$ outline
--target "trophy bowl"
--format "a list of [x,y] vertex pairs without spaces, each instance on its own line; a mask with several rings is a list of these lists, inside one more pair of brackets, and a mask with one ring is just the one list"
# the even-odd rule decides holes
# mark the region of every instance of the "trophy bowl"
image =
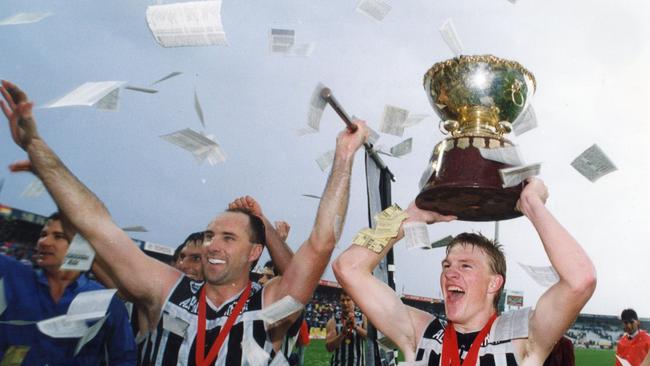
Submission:
[[511,142],[502,136],[512,131],[512,125],[527,106],[536,86],[534,76],[517,62],[498,58],[490,55],[477,56],[462,56],[434,64],[424,76],[424,88],[434,110],[441,118],[441,131],[450,136],[436,145],[420,183],[420,192],[416,199],[416,204],[419,208],[449,215],[456,215],[460,220],[473,221],[498,221],[517,217],[522,215],[514,209],[524,184],[513,187],[504,188],[498,170],[512,166],[483,158],[479,149],[493,149],[514,146]]

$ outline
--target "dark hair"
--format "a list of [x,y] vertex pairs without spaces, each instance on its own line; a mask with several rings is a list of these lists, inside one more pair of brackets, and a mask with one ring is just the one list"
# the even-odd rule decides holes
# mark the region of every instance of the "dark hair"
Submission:
[[191,233],[184,241],[182,245],[184,246],[186,245],[195,246],[199,245],[198,246],[202,245],[205,239],[205,233],[206,232],[203,231],[199,232]]
[[452,248],[457,245],[469,245],[480,248],[488,257],[491,271],[495,274],[501,275],[504,281],[494,299],[493,305],[496,310],[498,307],[499,300],[502,294],[506,279],[506,273],[507,269],[505,257],[502,247],[496,240],[492,240],[484,236],[480,233],[461,233],[455,237],[448,245],[446,249],[447,256]]
[[623,321],[638,320],[638,318],[637,314],[634,309],[629,308],[628,309],[624,309],[621,314],[621,320]]
[[58,220],[56,221],[61,221],[61,215],[59,211],[56,211],[47,217],[47,221]]
[[266,261],[263,267],[265,268],[269,268],[272,272],[274,277],[278,275],[275,264],[274,263],[272,260],[268,260],[267,263]]
[[249,219],[249,223],[248,232],[251,242],[259,244],[266,246],[265,226],[262,220],[257,216],[253,214],[249,210],[241,208],[228,208],[225,212],[240,213],[246,215]]
[[172,260],[172,264],[176,264],[176,261],[177,263],[179,257],[182,250],[186,245],[185,241],[184,243],[178,246],[175,250],[173,254]]

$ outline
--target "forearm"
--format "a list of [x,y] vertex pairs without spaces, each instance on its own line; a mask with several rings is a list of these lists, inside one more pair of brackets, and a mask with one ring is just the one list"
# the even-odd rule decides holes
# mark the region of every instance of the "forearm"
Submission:
[[367,336],[367,330],[362,326],[357,325],[356,327],[355,325],[355,330],[360,337],[366,338]]
[[272,224],[265,216],[261,216],[265,226],[265,233],[267,242],[267,246],[271,259],[275,265],[280,275],[285,273],[294,254],[292,250],[280,236]]
[[342,331],[341,333],[337,333],[334,337],[331,337],[326,340],[326,348],[328,352],[332,352],[338,348],[339,348],[345,337],[345,335]]

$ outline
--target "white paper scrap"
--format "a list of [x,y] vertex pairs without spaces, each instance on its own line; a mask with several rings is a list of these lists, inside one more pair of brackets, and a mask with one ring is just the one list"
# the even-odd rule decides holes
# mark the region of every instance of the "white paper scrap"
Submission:
[[217,142],[210,138],[189,128],[187,128],[170,134],[159,136],[163,139],[188,151],[193,154],[198,161],[201,162],[207,159],[211,165],[225,161],[225,155]]
[[91,320],[98,319],[105,316],[113,297],[117,291],[116,289],[103,289],[101,290],[96,290],[79,293],[72,301],[67,311],[67,315],[71,318],[78,318],[86,320]]
[[152,94],[158,93],[158,90],[149,88],[140,87],[138,86],[128,85],[123,88],[130,90],[145,93]]
[[306,127],[302,128],[296,130],[297,137],[298,136],[303,136],[309,134],[317,133],[319,131],[309,126]]
[[96,109],[107,111],[117,111],[119,108],[119,97],[120,89],[116,88],[98,101],[95,105]]
[[144,226],[138,225],[136,226],[127,226],[122,228],[123,231],[134,232],[148,232],[148,231]]
[[377,21],[382,21],[391,10],[391,6],[382,0],[360,0],[357,6],[356,10],[361,13]]
[[41,195],[45,192],[45,188],[41,180],[37,178],[36,179],[30,182],[26,187],[21,194],[22,197],[33,198],[39,197]]
[[535,266],[527,265],[522,263],[518,263],[521,267],[535,282],[544,287],[548,287],[558,282],[559,278],[558,274],[552,266]]
[[73,238],[64,257],[64,262],[60,268],[63,270],[76,271],[89,271],[92,265],[95,255],[95,251],[88,242],[88,241],[79,234],[76,234]]
[[454,238],[454,237],[450,235],[431,243],[431,248],[435,248],[444,247],[448,246]]
[[[380,134],[372,128],[368,127],[369,133],[368,139],[368,143],[375,145],[376,143],[380,138]],[[353,118],[353,120],[355,119],[357,118]]]
[[165,312],[163,315],[163,329],[170,331],[172,333],[184,338],[186,334],[189,325],[186,321],[175,316],[169,314]]
[[619,362],[622,366],[631,366],[631,363],[627,360],[626,359],[621,357],[618,355],[616,355],[616,357]]
[[72,320],[66,315],[63,315],[40,321],[36,323],[40,332],[54,338],[73,338],[82,337],[88,329],[85,319],[78,319]]
[[105,97],[125,83],[124,81],[106,81],[102,82],[87,82],[78,87],[64,96],[56,100],[45,105],[44,108],[52,108],[70,106],[92,106],[96,104]]
[[601,177],[617,170],[617,168],[597,144],[594,144],[586,150],[576,158],[575,158],[571,164],[577,171],[592,182],[596,182]]
[[517,147],[513,146],[504,147],[491,149],[487,148],[479,148],[479,152],[483,158],[494,161],[513,166],[520,166],[524,164],[523,160],[519,151]]
[[309,198],[313,198],[319,200],[323,197],[311,194],[302,194],[302,196]]
[[316,159],[316,161],[322,172],[326,171],[332,164],[334,159],[335,150],[331,150],[326,152]]
[[313,92],[311,97],[308,115],[308,126],[314,130],[318,131],[324,110],[326,106],[327,102],[321,96],[321,92],[325,86],[321,83],[318,83]]
[[194,90],[194,104],[195,110],[203,128],[205,129],[206,125],[205,126],[204,115],[197,93],[196,88]]
[[86,331],[77,343],[74,352],[74,356],[77,356],[81,349],[96,336],[106,320],[108,316],[105,316],[102,318],[93,325],[86,330]]
[[174,77],[182,74],[182,72],[176,71],[174,71],[160,79],[155,81],[151,84],[152,86],[156,84],[160,83]]
[[0,193],[1,193],[5,182],[5,178],[1,178],[3,179],[0,179]]
[[0,278],[0,316],[3,314],[7,307],[7,305],[4,287],[4,279],[2,278]]
[[504,188],[516,186],[517,185],[529,177],[536,176],[540,174],[541,168],[541,163],[535,163],[527,165],[501,169],[499,171],[503,184]]
[[456,32],[452,19],[450,18],[445,21],[439,30],[442,37],[455,56],[459,56],[463,53],[463,48],[459,38]]
[[409,138],[405,140],[390,148],[390,154],[395,157],[400,157],[409,154],[412,150],[412,144],[413,138]]
[[249,365],[267,365],[270,358],[270,355],[261,347],[257,343],[253,337],[248,336],[244,336],[241,344],[242,346],[242,353],[248,362]]
[[151,242],[145,242],[143,248],[145,250],[157,253],[169,255],[173,255],[174,251],[175,250],[167,246]]
[[50,12],[39,12],[37,13],[17,13],[4,19],[0,20],[0,26],[5,25],[14,25],[27,24],[39,22],[44,19],[54,14]]
[[409,249],[420,248],[425,247],[429,247],[431,243],[429,238],[428,231],[426,223],[422,222],[407,222],[402,227],[404,231],[404,238],[406,246]]
[[409,114],[404,124],[405,128],[414,126],[418,124],[424,120],[425,119],[429,117],[429,115],[425,114]]
[[195,1],[149,6],[146,11],[146,17],[148,25],[156,41],[163,47],[198,46],[219,45],[227,45],[226,37],[221,20],[221,0],[213,1]]
[[260,318],[269,324],[274,324],[296,312],[302,310],[304,305],[288,295],[278,301],[268,306],[264,307],[260,313]]
[[529,104],[526,108],[512,124],[513,129],[513,133],[518,136],[537,127],[537,118],[532,104]]
[[380,126],[380,132],[390,134],[401,137],[403,135],[405,123],[409,114],[408,110],[400,108],[394,106],[386,105],[384,111],[381,125]]
[[289,29],[279,29],[271,28],[270,33],[269,45],[271,53],[287,53],[293,46],[295,42],[295,30]]
[[310,57],[313,52],[315,48],[315,43],[302,43],[300,44],[296,44],[287,51],[284,55],[286,57]]

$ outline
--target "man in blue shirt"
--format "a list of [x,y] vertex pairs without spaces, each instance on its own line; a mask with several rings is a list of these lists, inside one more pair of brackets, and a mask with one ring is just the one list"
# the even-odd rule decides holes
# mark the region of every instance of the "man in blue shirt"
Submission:
[[[52,338],[40,332],[35,323],[42,320],[66,314],[69,306],[78,293],[103,289],[103,287],[80,272],[60,270],[70,242],[63,230],[61,220],[58,214],[53,214],[42,229],[37,245],[36,261],[41,270],[35,271],[30,267],[4,255],[0,255],[0,276],[4,290],[0,295],[0,362],[14,361],[13,364],[32,365],[135,365],[137,357],[133,335],[131,331],[125,306],[117,297],[113,297],[107,312],[108,317],[95,336],[74,355],[79,338]],[[2,302],[7,306],[3,311]]]

